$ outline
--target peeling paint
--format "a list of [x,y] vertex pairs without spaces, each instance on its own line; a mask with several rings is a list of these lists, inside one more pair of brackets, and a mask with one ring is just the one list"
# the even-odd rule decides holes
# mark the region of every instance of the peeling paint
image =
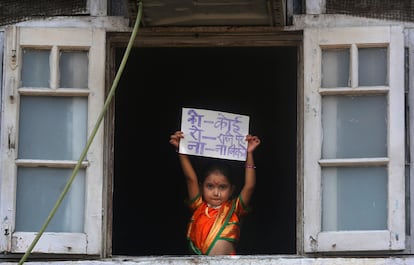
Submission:
[[310,107],[310,102],[309,104],[310,100],[308,96],[307,96],[305,100],[306,101],[305,106],[305,112],[308,113],[309,113]]
[[316,239],[314,237],[310,236],[310,238],[309,238],[312,251],[315,252],[317,251],[318,247],[318,243]]

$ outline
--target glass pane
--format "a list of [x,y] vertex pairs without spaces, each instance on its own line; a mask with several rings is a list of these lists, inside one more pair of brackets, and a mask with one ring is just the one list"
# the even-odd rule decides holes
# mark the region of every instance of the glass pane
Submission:
[[385,95],[378,95],[376,96],[324,96],[322,100],[322,121],[323,131],[322,158],[351,158],[374,157],[387,157],[387,99]]
[[22,159],[41,159],[64,160],[78,160],[86,144],[87,136],[87,97],[43,97],[21,96],[19,126],[19,140],[18,157]]
[[88,56],[87,52],[83,51],[62,51],[60,54],[60,88],[88,88]]
[[[21,231],[32,232],[39,231],[51,211],[73,172],[73,169],[43,168],[18,168],[17,177],[16,212],[16,231]],[[72,183],[70,188],[51,221],[46,229],[49,232],[83,232],[83,225],[85,206],[85,170],[80,170]]]
[[22,66],[21,78],[22,82],[22,87],[38,87],[49,88],[50,74],[50,66],[49,64],[50,50],[45,50],[23,49]]
[[322,82],[321,86],[324,88],[345,87],[349,87],[349,74],[350,54],[349,49],[337,49],[333,50],[322,50]]
[[384,167],[370,168],[323,168],[322,173],[322,231],[372,230],[387,230],[387,169]]
[[358,48],[358,57],[359,67],[358,71],[359,79],[359,86],[382,86],[387,85],[387,76],[388,78],[387,69],[387,48]]

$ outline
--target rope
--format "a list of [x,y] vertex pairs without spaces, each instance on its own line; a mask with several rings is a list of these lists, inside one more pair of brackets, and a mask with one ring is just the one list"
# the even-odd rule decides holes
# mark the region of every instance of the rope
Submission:
[[64,198],[76,176],[80,168],[89,148],[92,143],[97,132],[103,119],[107,109],[115,93],[121,75],[124,69],[131,50],[136,36],[138,31],[139,26],[142,15],[142,2],[140,1],[138,2],[139,8],[134,27],[127,47],[111,88],[106,100],[103,108],[100,114],[92,132],[82,153],[75,167],[71,176],[63,190],[46,220],[31,244],[23,256],[20,260],[18,264],[20,265],[24,263],[37,243],[49,224]]

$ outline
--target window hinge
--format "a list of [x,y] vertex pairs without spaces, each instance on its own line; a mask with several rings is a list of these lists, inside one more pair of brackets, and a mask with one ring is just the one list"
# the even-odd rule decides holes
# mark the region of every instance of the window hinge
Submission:
[[9,80],[9,97],[12,101],[15,97],[15,90],[16,90],[15,88],[16,82],[14,77],[11,77]]
[[15,70],[17,66],[17,30],[16,26],[13,26],[12,31],[12,44],[11,51],[10,66],[12,70]]
[[17,65],[17,57],[16,50],[12,50],[11,55],[11,59],[10,63],[11,69],[14,69],[12,70],[16,69]]
[[15,149],[15,136],[14,132],[13,127],[9,127],[8,130],[8,146],[9,150],[14,149]]
[[6,238],[4,242],[5,244],[3,247],[5,252],[10,252],[11,250],[11,225],[9,220],[7,216],[3,219],[1,226],[2,231],[3,229],[3,236]]

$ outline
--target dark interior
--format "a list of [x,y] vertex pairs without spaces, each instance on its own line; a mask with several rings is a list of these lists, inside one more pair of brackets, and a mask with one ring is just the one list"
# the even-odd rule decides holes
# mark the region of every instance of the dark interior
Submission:
[[[257,176],[257,186],[252,203],[252,212],[242,221],[241,236],[237,252],[241,255],[268,254],[296,254],[296,179],[297,47],[238,47],[186,48],[133,48],[115,94],[115,125],[113,223],[112,255],[144,256],[157,255],[188,255],[188,245],[186,241],[186,228],[190,215],[185,203],[186,195],[186,186],[175,150],[169,143],[169,136],[175,131],[180,129],[181,107],[190,107],[250,115],[250,133],[260,136],[263,144],[254,152]],[[228,160],[238,181],[238,188],[242,185],[245,162]],[[197,170],[208,160],[200,157],[191,157]],[[124,49],[117,49],[116,54],[117,65],[122,60]]]

